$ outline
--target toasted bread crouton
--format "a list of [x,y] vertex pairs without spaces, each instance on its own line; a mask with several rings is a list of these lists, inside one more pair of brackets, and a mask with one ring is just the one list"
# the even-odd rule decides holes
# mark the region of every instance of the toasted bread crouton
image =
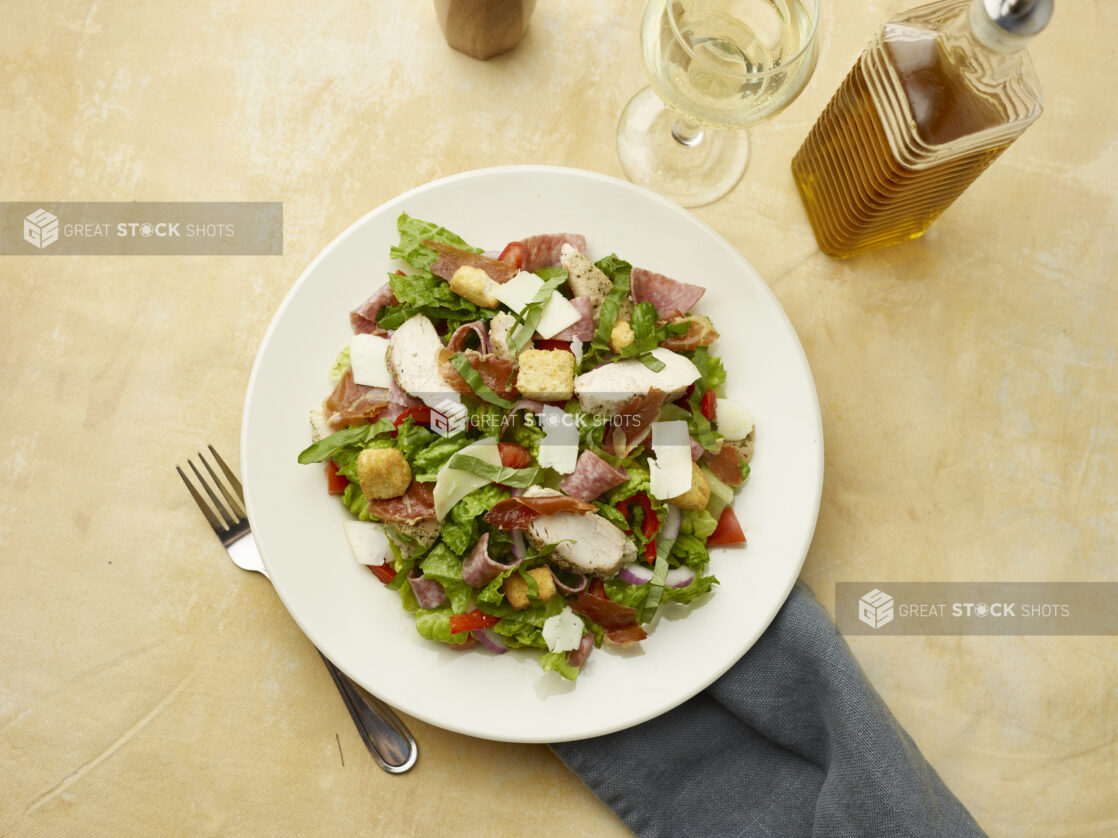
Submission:
[[691,488],[686,492],[667,501],[682,509],[691,510],[701,510],[705,508],[710,498],[711,490],[709,482],[696,463],[692,463],[692,479]]
[[524,609],[529,605],[528,590],[527,582],[517,573],[513,573],[503,581],[503,589],[510,606],[517,610]]
[[520,352],[516,386],[523,397],[545,401],[563,401],[572,397],[574,385],[574,355],[570,352],[562,349],[550,350],[537,350],[533,349]]
[[456,270],[449,282],[451,290],[473,303],[481,307],[495,309],[499,305],[499,301],[492,291],[496,283],[481,269],[467,265],[463,265]]
[[393,498],[403,495],[410,485],[412,478],[412,471],[403,454],[395,448],[375,448],[363,450],[357,457],[357,469],[360,486],[366,498],[371,500]]
[[556,592],[553,576],[549,568],[545,567],[538,567],[531,570],[527,571],[527,575],[533,578],[537,584],[538,594],[538,598],[542,601],[547,602]]
[[635,339],[635,335],[631,327],[630,323],[624,320],[617,320],[610,335],[610,347],[615,353],[619,353],[623,347],[627,346],[633,343]]

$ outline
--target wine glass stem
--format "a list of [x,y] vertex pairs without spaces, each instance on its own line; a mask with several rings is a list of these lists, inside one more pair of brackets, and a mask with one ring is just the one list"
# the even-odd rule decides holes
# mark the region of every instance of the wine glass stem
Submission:
[[697,145],[702,141],[704,133],[702,126],[697,123],[680,117],[672,126],[671,133],[674,140],[683,146],[690,147]]

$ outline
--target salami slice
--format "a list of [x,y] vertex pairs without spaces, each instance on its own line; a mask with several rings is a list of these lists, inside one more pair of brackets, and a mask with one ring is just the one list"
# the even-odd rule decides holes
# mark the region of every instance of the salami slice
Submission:
[[350,312],[351,328],[355,334],[369,333],[384,337],[389,334],[376,323],[377,315],[381,308],[387,306],[395,306],[399,304],[391,288],[390,284],[386,282],[365,301]]
[[553,340],[572,341],[576,338],[585,342],[592,340],[594,336],[596,325],[594,318],[594,300],[587,296],[575,296],[570,299],[570,303],[580,313],[580,320],[553,336]]
[[627,481],[630,477],[627,471],[609,463],[587,448],[578,458],[575,469],[560,481],[559,488],[568,495],[583,501],[592,501],[605,492]]
[[533,271],[543,268],[560,266],[561,251],[564,244],[569,244],[580,252],[585,254],[586,246],[586,237],[580,234],[558,233],[560,234],[546,234],[531,236],[521,241],[523,252],[522,270]]
[[675,280],[664,275],[640,268],[632,268],[630,292],[635,303],[649,302],[654,305],[661,319],[669,319],[683,314],[692,309],[705,292],[705,288]]
[[407,577],[410,586],[421,608],[426,609],[437,608],[447,604],[448,600],[443,587],[438,580],[423,578],[418,567],[414,567]]
[[515,267],[499,260],[429,240],[424,240],[423,244],[437,251],[438,257],[430,267],[432,273],[449,281],[457,270],[464,265],[481,269],[495,282],[503,284],[519,272]]
[[482,534],[475,546],[463,561],[462,574],[463,580],[472,587],[476,588],[485,586],[504,571],[517,567],[520,563],[519,559],[507,565],[491,559],[488,552],[489,532]]

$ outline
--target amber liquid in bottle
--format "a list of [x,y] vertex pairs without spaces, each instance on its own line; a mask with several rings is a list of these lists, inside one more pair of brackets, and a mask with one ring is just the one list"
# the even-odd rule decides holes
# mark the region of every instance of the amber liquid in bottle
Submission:
[[996,95],[977,89],[967,74],[969,68],[967,54],[957,49],[949,53],[935,33],[900,25],[886,26],[880,38],[866,50],[828,105],[793,160],[792,170],[821,250],[840,258],[921,236],[937,218],[1033,120],[1024,121],[1015,131],[1014,120]]

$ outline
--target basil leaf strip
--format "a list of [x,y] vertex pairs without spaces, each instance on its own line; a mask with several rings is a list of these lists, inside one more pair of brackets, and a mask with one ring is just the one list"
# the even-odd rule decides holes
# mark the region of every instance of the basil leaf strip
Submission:
[[531,302],[527,304],[519,316],[523,319],[522,325],[508,340],[508,350],[517,357],[530,340],[536,331],[545,305],[550,299],[552,294],[567,278],[566,272],[546,280]]
[[511,487],[524,488],[535,484],[538,478],[538,467],[517,469],[501,466],[497,466],[470,455],[459,453],[452,457],[447,463],[448,467],[469,472],[492,482]]
[[455,353],[450,360],[452,364],[476,396],[482,400],[511,411],[516,403],[505,399],[499,396],[485,384],[480,375],[469,363],[468,358],[462,353]]
[[334,433],[314,443],[300,453],[297,461],[302,464],[318,463],[330,459],[340,450],[352,445],[363,446],[373,441],[375,437],[382,433],[391,432],[394,428],[391,422],[382,419],[373,424],[357,425]]
[[658,538],[656,558],[652,577],[649,584],[648,594],[643,604],[640,616],[640,623],[646,623],[654,617],[662,598],[664,584],[668,570],[668,558],[676,539]]

